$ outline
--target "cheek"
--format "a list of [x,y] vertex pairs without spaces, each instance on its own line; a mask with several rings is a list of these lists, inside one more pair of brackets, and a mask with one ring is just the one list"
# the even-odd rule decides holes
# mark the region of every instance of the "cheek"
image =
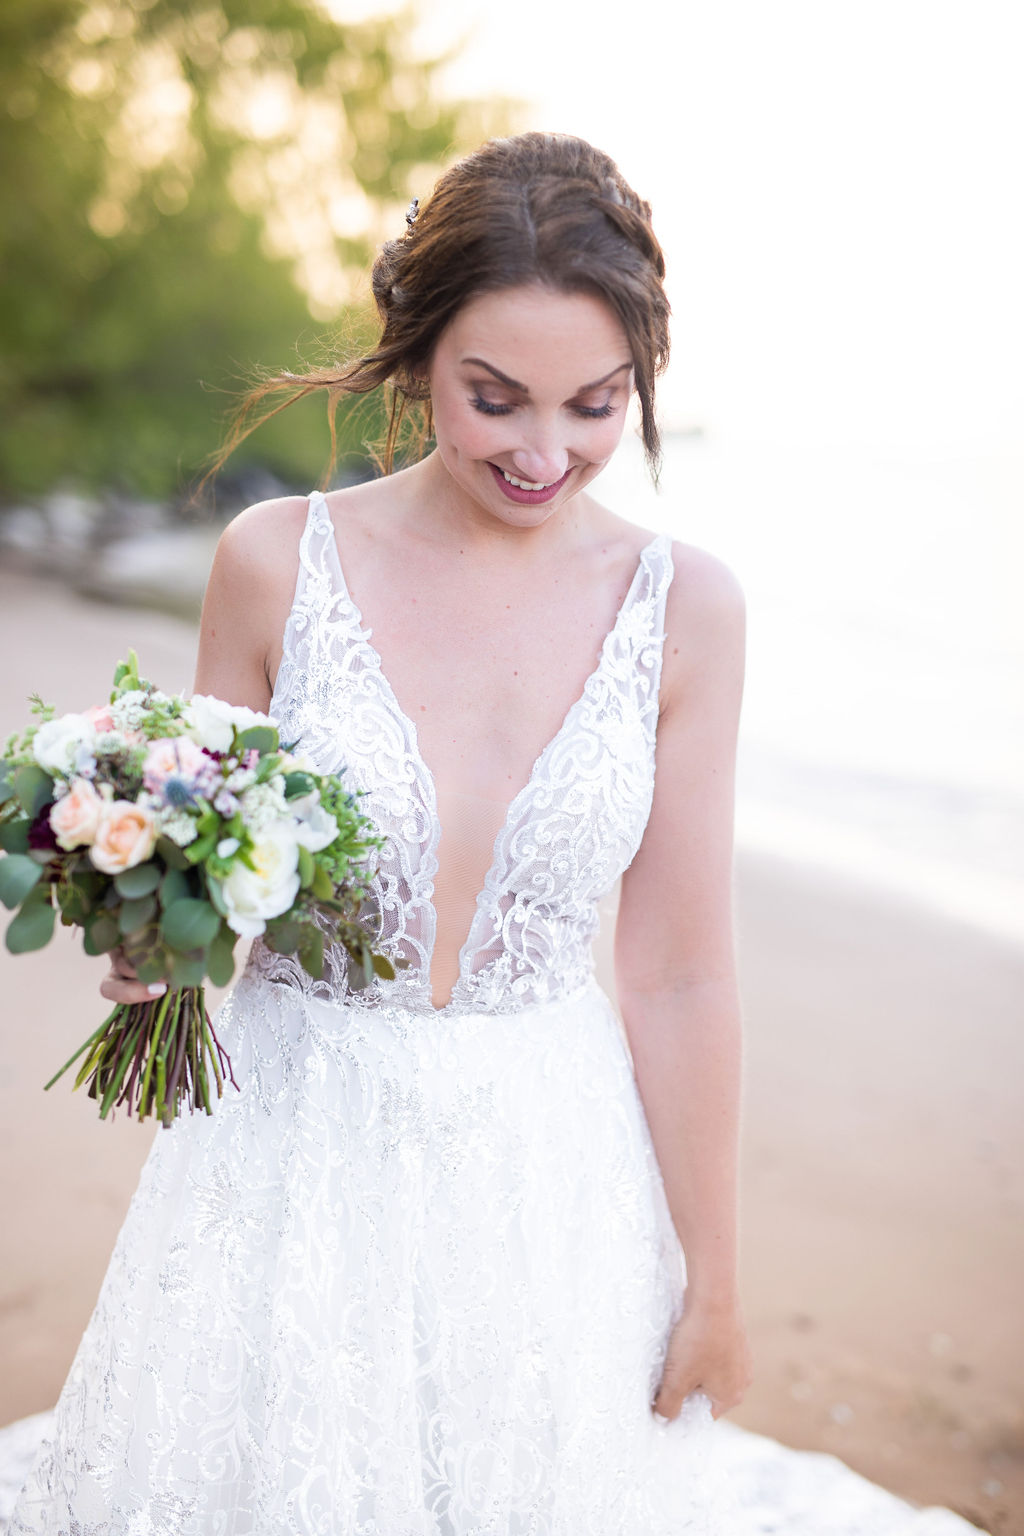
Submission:
[[594,462],[603,462],[612,456],[620,443],[625,425],[626,413],[622,412],[608,418],[591,423],[591,428],[586,440],[585,449],[586,455]]
[[455,447],[466,457],[476,459],[490,459],[505,448],[508,435],[503,423],[492,421],[473,412],[472,418],[463,423],[455,438]]

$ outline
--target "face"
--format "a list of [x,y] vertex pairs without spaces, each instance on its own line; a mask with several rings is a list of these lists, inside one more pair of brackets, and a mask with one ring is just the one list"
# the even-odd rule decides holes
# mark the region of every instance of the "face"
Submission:
[[625,330],[609,306],[592,294],[568,294],[533,285],[483,294],[467,302],[444,331],[436,347],[428,373],[438,454],[451,479],[475,510],[514,526],[531,527],[546,520],[600,473],[619,442],[632,389],[632,363]]

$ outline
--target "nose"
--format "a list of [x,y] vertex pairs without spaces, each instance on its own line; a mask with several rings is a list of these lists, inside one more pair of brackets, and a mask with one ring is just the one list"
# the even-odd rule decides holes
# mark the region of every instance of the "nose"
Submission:
[[512,457],[515,468],[524,479],[538,483],[549,484],[560,479],[569,467],[569,457],[567,449],[550,437],[538,431],[528,442],[513,450]]

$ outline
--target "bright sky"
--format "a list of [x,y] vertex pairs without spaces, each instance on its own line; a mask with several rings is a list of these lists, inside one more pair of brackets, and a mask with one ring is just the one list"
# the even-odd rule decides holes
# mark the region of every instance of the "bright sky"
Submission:
[[[1003,454],[1020,450],[1024,400],[1024,222],[1021,212],[1024,136],[1024,8],[1015,0],[654,0],[639,6],[530,0],[499,6],[468,0],[424,0],[424,46],[469,39],[448,77],[451,90],[471,95],[512,94],[527,102],[522,125],[578,132],[610,151],[652,206],[669,259],[676,359],[663,401],[674,424],[700,423],[729,438],[811,439],[925,450]],[[375,9],[370,0],[335,0],[343,15]]]

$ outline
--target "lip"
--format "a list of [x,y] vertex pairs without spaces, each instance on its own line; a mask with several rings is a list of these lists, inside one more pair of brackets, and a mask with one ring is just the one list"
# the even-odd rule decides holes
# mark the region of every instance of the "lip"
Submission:
[[571,467],[556,481],[540,490],[530,491],[512,485],[505,479],[503,470],[488,460],[488,465],[499,487],[507,498],[519,504],[536,505],[550,501],[562,488],[572,471]]

